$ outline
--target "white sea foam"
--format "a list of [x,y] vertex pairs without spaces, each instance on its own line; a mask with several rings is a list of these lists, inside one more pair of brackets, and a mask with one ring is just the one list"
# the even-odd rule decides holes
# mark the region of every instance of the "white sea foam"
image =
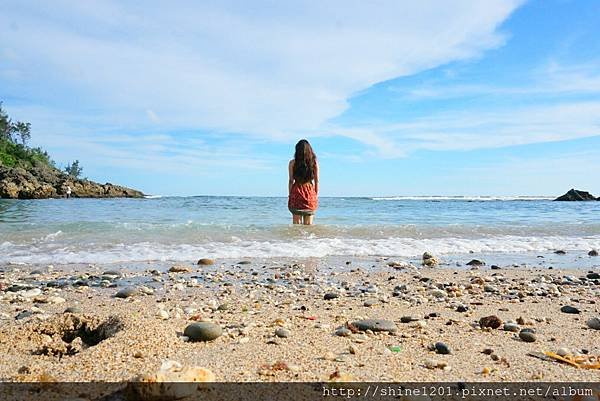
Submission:
[[380,201],[398,201],[409,200],[432,201],[452,200],[459,201],[529,201],[552,200],[556,197],[544,196],[391,196],[389,197],[373,197],[369,199]]
[[0,255],[0,263],[106,263],[152,261],[188,261],[203,256],[223,258],[264,257],[320,257],[337,255],[344,256],[369,256],[373,255],[407,257],[415,257],[427,251],[440,255],[468,253],[472,251],[479,253],[519,253],[552,251],[558,249],[586,251],[593,248],[600,249],[600,236],[578,237],[534,237],[501,236],[475,239],[457,238],[416,239],[412,238],[364,239],[338,238],[311,238],[295,240],[280,240],[260,241],[239,239],[229,242],[210,242],[194,244],[163,244],[151,242],[144,242],[129,244],[104,244],[100,246],[69,246],[47,243],[42,246],[26,246],[4,242],[2,246],[3,251]]

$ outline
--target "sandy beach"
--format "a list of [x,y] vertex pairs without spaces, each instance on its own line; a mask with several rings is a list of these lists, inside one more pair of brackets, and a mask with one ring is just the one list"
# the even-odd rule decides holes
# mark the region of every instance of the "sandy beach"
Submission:
[[[283,258],[232,260],[215,260],[212,265],[154,263],[138,267],[5,265],[0,274],[0,352],[3,356],[0,372],[1,381],[127,381],[157,371],[165,361],[206,368],[220,381],[457,381],[598,381],[599,372],[529,355],[546,351],[575,355],[600,356],[600,331],[592,319],[600,317],[600,282],[597,271],[501,266],[415,267],[393,258],[326,258],[295,259]],[[213,341],[193,341],[182,334],[188,325],[206,320],[223,329]],[[361,330],[360,319],[385,319],[391,331]],[[520,335],[521,329],[532,329],[530,334]],[[563,306],[575,307],[567,314]]]

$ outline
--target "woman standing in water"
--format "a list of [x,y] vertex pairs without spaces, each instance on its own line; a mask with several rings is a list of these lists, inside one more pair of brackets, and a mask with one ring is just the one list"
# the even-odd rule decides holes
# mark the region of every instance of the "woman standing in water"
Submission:
[[316,156],[313,151],[311,146],[307,140],[303,139],[296,143],[294,159],[289,162],[289,179],[288,186],[289,192],[288,203],[288,207],[293,217],[293,224],[300,224],[311,225],[313,222],[314,214],[318,206],[318,194],[319,170]]

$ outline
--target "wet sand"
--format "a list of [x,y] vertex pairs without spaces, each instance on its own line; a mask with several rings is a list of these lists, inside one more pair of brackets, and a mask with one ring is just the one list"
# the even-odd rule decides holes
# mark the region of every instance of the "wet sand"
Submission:
[[[0,372],[1,381],[127,381],[155,371],[167,360],[209,369],[218,381],[326,381],[334,379],[372,381],[598,381],[600,372],[533,357],[528,353],[547,351],[600,356],[600,331],[587,326],[587,320],[600,316],[600,282],[595,271],[501,266],[493,271],[489,266],[455,267],[388,266],[400,259],[367,257],[359,258],[268,259],[216,260],[214,265],[177,264],[183,272],[169,272],[171,264],[155,263],[128,268],[105,266],[4,266],[0,275],[0,352],[3,356]],[[211,342],[193,342],[182,335],[187,325],[200,321],[210,321],[223,328],[223,334]],[[353,322],[367,318],[388,320],[395,325],[395,332],[359,331]],[[512,321],[521,328],[534,329],[535,342],[525,342],[517,333],[502,329]],[[503,322],[499,328],[481,328],[480,318],[495,315]],[[130,286],[135,294],[126,298],[114,297],[117,292]],[[444,354],[432,348],[433,343],[442,342],[451,353]],[[339,327],[349,326],[349,336],[335,335]],[[575,307],[580,313],[560,312],[564,305]],[[63,313],[67,307],[74,313]]]

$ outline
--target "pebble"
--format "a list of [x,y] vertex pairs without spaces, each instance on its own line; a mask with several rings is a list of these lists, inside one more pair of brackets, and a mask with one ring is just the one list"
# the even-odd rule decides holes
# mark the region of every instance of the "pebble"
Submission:
[[198,260],[197,264],[200,265],[212,265],[214,264],[214,260],[212,259],[206,258],[202,258]]
[[580,310],[574,307],[567,305],[564,306],[560,308],[561,312],[569,314],[579,314],[580,312]]
[[120,290],[116,293],[115,297],[120,298],[126,298],[134,296],[138,294],[139,292],[137,288],[131,287],[127,287]]
[[283,328],[279,328],[275,330],[275,334],[277,337],[284,338],[288,338],[291,334],[290,330]]
[[330,300],[335,299],[339,297],[339,294],[333,292],[329,292],[324,294],[324,300]]
[[522,330],[519,334],[519,338],[523,340],[525,342],[535,342],[537,338],[536,337],[534,333],[527,331]]
[[420,320],[419,319],[415,317],[409,316],[402,316],[400,320],[402,324],[403,323],[409,323]]
[[469,309],[469,307],[465,305],[459,305],[456,309],[457,312],[463,313],[468,311]]
[[592,250],[588,252],[588,255],[591,256],[598,256],[598,254],[599,254],[597,250]]
[[23,294],[24,297],[29,298],[35,297],[41,294],[42,293],[41,289],[37,288],[32,288],[32,289],[25,291]]
[[451,350],[450,349],[445,343],[441,342],[436,342],[434,345],[435,351],[439,354],[451,354]]
[[334,334],[337,336],[346,337],[351,336],[352,334],[352,333],[348,328],[344,327],[341,327],[337,329]]
[[520,330],[520,326],[514,323],[505,323],[503,327],[504,331],[513,332],[519,332]]
[[466,264],[466,265],[471,266],[480,266],[485,265],[485,262],[481,261],[477,259],[473,259],[467,263]]
[[191,272],[191,268],[187,266],[181,265],[173,265],[169,270],[169,272],[176,273],[178,273]]
[[586,322],[588,327],[592,329],[599,330],[600,330],[600,319],[599,317],[595,317],[590,319]]
[[489,315],[491,316],[482,317],[479,322],[479,323],[482,328],[486,328],[489,327],[495,329],[499,328],[501,326],[502,322],[499,317],[498,317],[494,315]]
[[570,355],[571,353],[567,348],[563,347],[562,347],[558,349],[556,353],[560,356],[564,357],[565,356]]
[[162,320],[166,320],[170,317],[168,312],[167,311],[163,309],[159,309],[157,313],[157,317]]
[[82,313],[82,311],[79,307],[75,306],[71,306],[66,308],[63,313],[67,313],[76,314]]
[[440,289],[435,289],[430,292],[430,294],[433,296],[437,298],[442,298],[446,297],[447,293],[444,291]]
[[374,332],[396,332],[397,328],[394,322],[388,320],[378,319],[365,319],[352,322],[353,326],[362,331],[370,330]]
[[367,300],[362,304],[366,307],[371,307],[377,304],[377,301],[375,300]]
[[209,322],[196,322],[198,323],[193,323],[187,326],[184,331],[185,336],[189,337],[190,341],[211,341],[221,336],[223,332],[221,327],[219,325]]
[[586,278],[592,280],[600,279],[600,273],[599,273],[593,272],[595,273],[590,273],[586,275]]

